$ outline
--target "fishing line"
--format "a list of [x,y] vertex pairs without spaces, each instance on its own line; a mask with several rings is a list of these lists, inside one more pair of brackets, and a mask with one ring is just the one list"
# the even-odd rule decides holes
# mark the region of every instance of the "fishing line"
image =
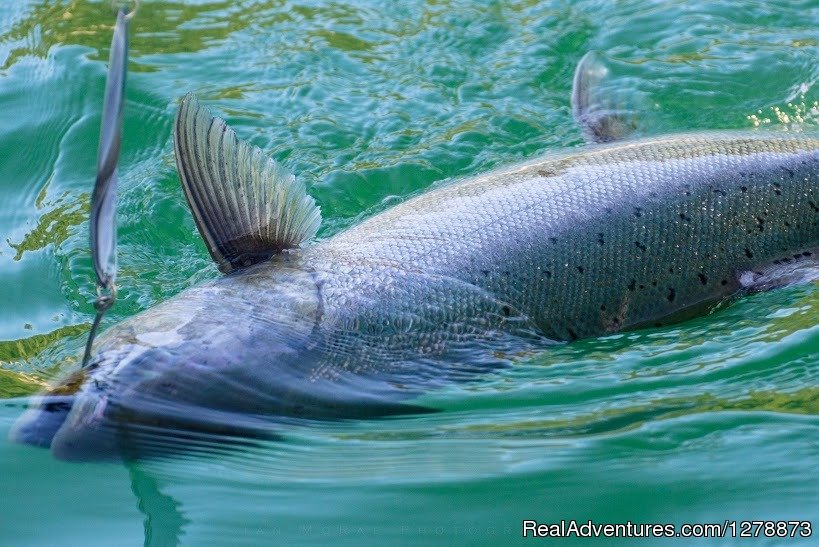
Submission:
[[116,280],[117,268],[116,245],[116,215],[117,165],[119,160],[123,117],[124,93],[127,73],[128,51],[128,23],[135,15],[139,7],[139,0],[131,0],[128,7],[123,7],[121,0],[112,0],[111,6],[117,15],[111,44],[103,107],[97,163],[97,174],[91,201],[90,228],[90,244],[92,261],[97,281],[96,285],[97,297],[94,306],[97,312],[86,343],[82,367],[86,367],[90,361],[94,339],[105,313],[116,301],[117,293]]

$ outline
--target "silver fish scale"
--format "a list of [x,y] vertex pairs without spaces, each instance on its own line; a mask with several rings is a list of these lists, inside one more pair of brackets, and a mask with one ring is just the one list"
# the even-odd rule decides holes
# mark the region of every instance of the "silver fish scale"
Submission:
[[481,339],[481,332],[532,331],[560,340],[603,334],[643,324],[653,324],[725,297],[739,288],[738,274],[764,268],[775,262],[800,260],[819,243],[819,140],[810,136],[728,133],[671,136],[590,148],[564,155],[542,158],[449,184],[409,200],[305,251],[304,262],[321,274],[330,342],[349,354],[352,348],[379,345],[410,354],[426,336],[442,347],[450,341]]

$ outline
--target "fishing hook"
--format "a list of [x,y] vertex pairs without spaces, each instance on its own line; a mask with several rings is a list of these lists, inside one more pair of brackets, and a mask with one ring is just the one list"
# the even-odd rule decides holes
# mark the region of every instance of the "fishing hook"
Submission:
[[138,7],[138,0],[132,0],[133,10],[129,12],[127,8],[119,7],[118,0],[113,0],[111,4],[117,15],[117,21],[113,33],[103,107],[97,165],[97,175],[91,200],[90,232],[91,255],[97,282],[97,297],[94,305],[97,312],[88,337],[82,362],[82,368],[89,364],[96,333],[106,312],[116,302],[117,290],[115,282],[117,270],[116,259],[116,219],[117,167],[120,151],[128,56],[128,22],[134,15]]

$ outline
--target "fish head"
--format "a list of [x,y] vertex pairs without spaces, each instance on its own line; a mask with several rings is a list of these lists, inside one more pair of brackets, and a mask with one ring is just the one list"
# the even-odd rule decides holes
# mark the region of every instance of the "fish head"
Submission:
[[321,313],[320,292],[312,275],[303,271],[259,266],[189,290],[168,301],[112,327],[99,338],[92,361],[84,368],[71,372],[45,393],[32,399],[28,409],[11,430],[12,440],[31,445],[49,447],[57,458],[72,460],[119,458],[144,451],[145,443],[162,444],[156,433],[176,430],[246,435],[259,431],[261,421],[254,418],[273,412],[288,414],[288,405],[295,407],[297,398],[286,386],[296,384],[287,378],[303,377],[315,361],[313,348]]

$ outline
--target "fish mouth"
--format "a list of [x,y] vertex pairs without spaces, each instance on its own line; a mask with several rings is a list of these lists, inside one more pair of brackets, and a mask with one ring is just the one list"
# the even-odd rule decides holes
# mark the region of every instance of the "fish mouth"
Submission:
[[25,412],[14,424],[9,434],[10,440],[17,443],[44,448],[50,448],[54,437],[66,421],[74,405],[75,395],[43,395],[33,399]]
[[44,448],[50,448],[54,437],[67,420],[69,415],[74,407],[77,396],[87,375],[87,369],[80,369],[73,372],[58,384],[30,400],[26,410],[13,426],[9,434],[9,439],[14,442]]
[[43,393],[28,399],[26,409],[13,425],[8,436],[11,442],[50,450],[53,456],[63,461],[118,461],[176,454],[192,443],[204,446],[214,442],[235,446],[276,437],[269,424],[261,419],[246,419],[239,414],[202,407],[191,401],[177,400],[168,393],[155,369],[168,358],[163,355],[141,353],[129,363],[131,367],[124,378],[112,378],[92,373],[108,361],[122,362],[122,352],[102,354],[86,368],[75,371]]
[[108,415],[112,406],[107,395],[82,393],[74,395],[43,395],[35,397],[30,401],[27,409],[13,425],[9,435],[11,441],[20,444],[49,449],[56,458],[66,461],[102,461],[122,459],[124,456],[121,435],[123,429],[116,419]]
[[50,450],[56,459],[72,462],[106,461],[112,462],[171,456],[187,452],[215,450],[217,446],[225,449],[257,446],[259,442],[280,439],[269,423],[261,420],[242,420],[242,416],[231,413],[223,413],[185,405],[170,405],[166,408],[157,407],[153,411],[139,410],[123,407],[105,394],[81,392],[74,395],[43,395],[32,398],[25,412],[17,419],[9,433],[9,440],[16,443]]
[[9,433],[9,439],[14,443],[49,449],[57,458],[65,460],[87,460],[89,454],[93,454],[95,459],[107,459],[115,451],[112,447],[111,436],[104,415],[107,405],[107,397],[79,395],[46,395],[35,397],[21,417],[16,421]]

